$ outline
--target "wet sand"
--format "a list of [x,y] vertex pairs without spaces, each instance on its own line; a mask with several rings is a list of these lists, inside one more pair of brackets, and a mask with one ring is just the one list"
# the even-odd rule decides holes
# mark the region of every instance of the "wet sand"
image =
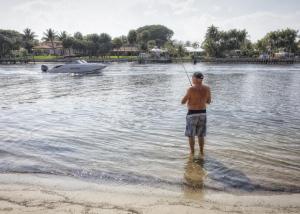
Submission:
[[243,194],[233,194],[209,191],[197,192],[199,193],[185,191],[181,192],[177,192],[141,186],[137,186],[104,184],[97,184],[68,177],[34,174],[0,174],[0,213],[54,213],[144,213],[148,214],[153,213],[204,213],[208,214],[215,213],[270,213],[274,214],[279,213],[300,213],[300,194],[278,194],[276,195],[268,193],[258,194],[259,193],[245,195]]

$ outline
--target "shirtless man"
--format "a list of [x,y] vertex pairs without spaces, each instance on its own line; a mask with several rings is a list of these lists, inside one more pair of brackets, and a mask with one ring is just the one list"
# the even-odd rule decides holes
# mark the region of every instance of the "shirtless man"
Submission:
[[188,111],[186,118],[186,125],[185,136],[189,137],[189,142],[191,153],[194,153],[195,136],[198,136],[199,144],[201,155],[205,154],[204,153],[204,138],[206,135],[206,106],[211,103],[211,95],[210,88],[202,83],[204,77],[202,73],[198,72],[195,72],[192,79],[193,85],[188,89],[186,94],[181,101],[182,105],[187,103]]

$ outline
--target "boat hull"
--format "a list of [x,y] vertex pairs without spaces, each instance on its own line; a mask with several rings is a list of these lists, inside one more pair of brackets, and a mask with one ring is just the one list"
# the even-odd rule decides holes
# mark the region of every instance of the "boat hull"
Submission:
[[103,69],[107,66],[106,65],[94,63],[89,63],[87,64],[73,64],[59,65],[47,71],[47,72],[52,73],[99,73]]

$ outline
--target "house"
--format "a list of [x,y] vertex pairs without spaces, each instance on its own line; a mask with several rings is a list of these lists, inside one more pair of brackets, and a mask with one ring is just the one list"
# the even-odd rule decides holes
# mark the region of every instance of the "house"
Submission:
[[279,59],[293,58],[294,56],[294,54],[289,52],[282,51],[278,51],[280,52],[274,53],[274,58]]
[[238,58],[242,56],[242,51],[238,49],[233,49],[235,50],[225,50],[224,52],[224,56],[227,58]]
[[138,57],[138,62],[141,63],[170,63],[171,61],[170,55],[169,54],[167,50],[155,47],[151,49],[150,49],[148,53],[140,53]]
[[204,49],[200,48],[201,47],[196,48],[188,46],[186,47],[185,48],[186,52],[188,52],[190,56],[199,56],[204,55]]
[[140,50],[137,47],[133,46],[125,45],[120,48],[119,49],[115,48],[111,51],[111,54],[114,55],[129,56],[129,55],[131,56],[135,56],[139,54]]
[[63,46],[62,47],[62,42],[58,41],[54,41],[54,48],[52,47],[52,43],[47,41],[48,42],[43,42],[38,45],[33,47],[33,53],[36,55],[64,55],[65,52]]
[[270,59],[270,58],[269,54],[265,53],[261,53],[263,54],[260,54],[258,58],[264,60]]

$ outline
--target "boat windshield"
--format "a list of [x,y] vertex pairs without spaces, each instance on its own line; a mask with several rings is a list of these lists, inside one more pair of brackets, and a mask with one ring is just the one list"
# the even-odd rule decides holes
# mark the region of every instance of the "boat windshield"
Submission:
[[88,63],[84,60],[75,60],[69,63],[73,64],[83,64]]

